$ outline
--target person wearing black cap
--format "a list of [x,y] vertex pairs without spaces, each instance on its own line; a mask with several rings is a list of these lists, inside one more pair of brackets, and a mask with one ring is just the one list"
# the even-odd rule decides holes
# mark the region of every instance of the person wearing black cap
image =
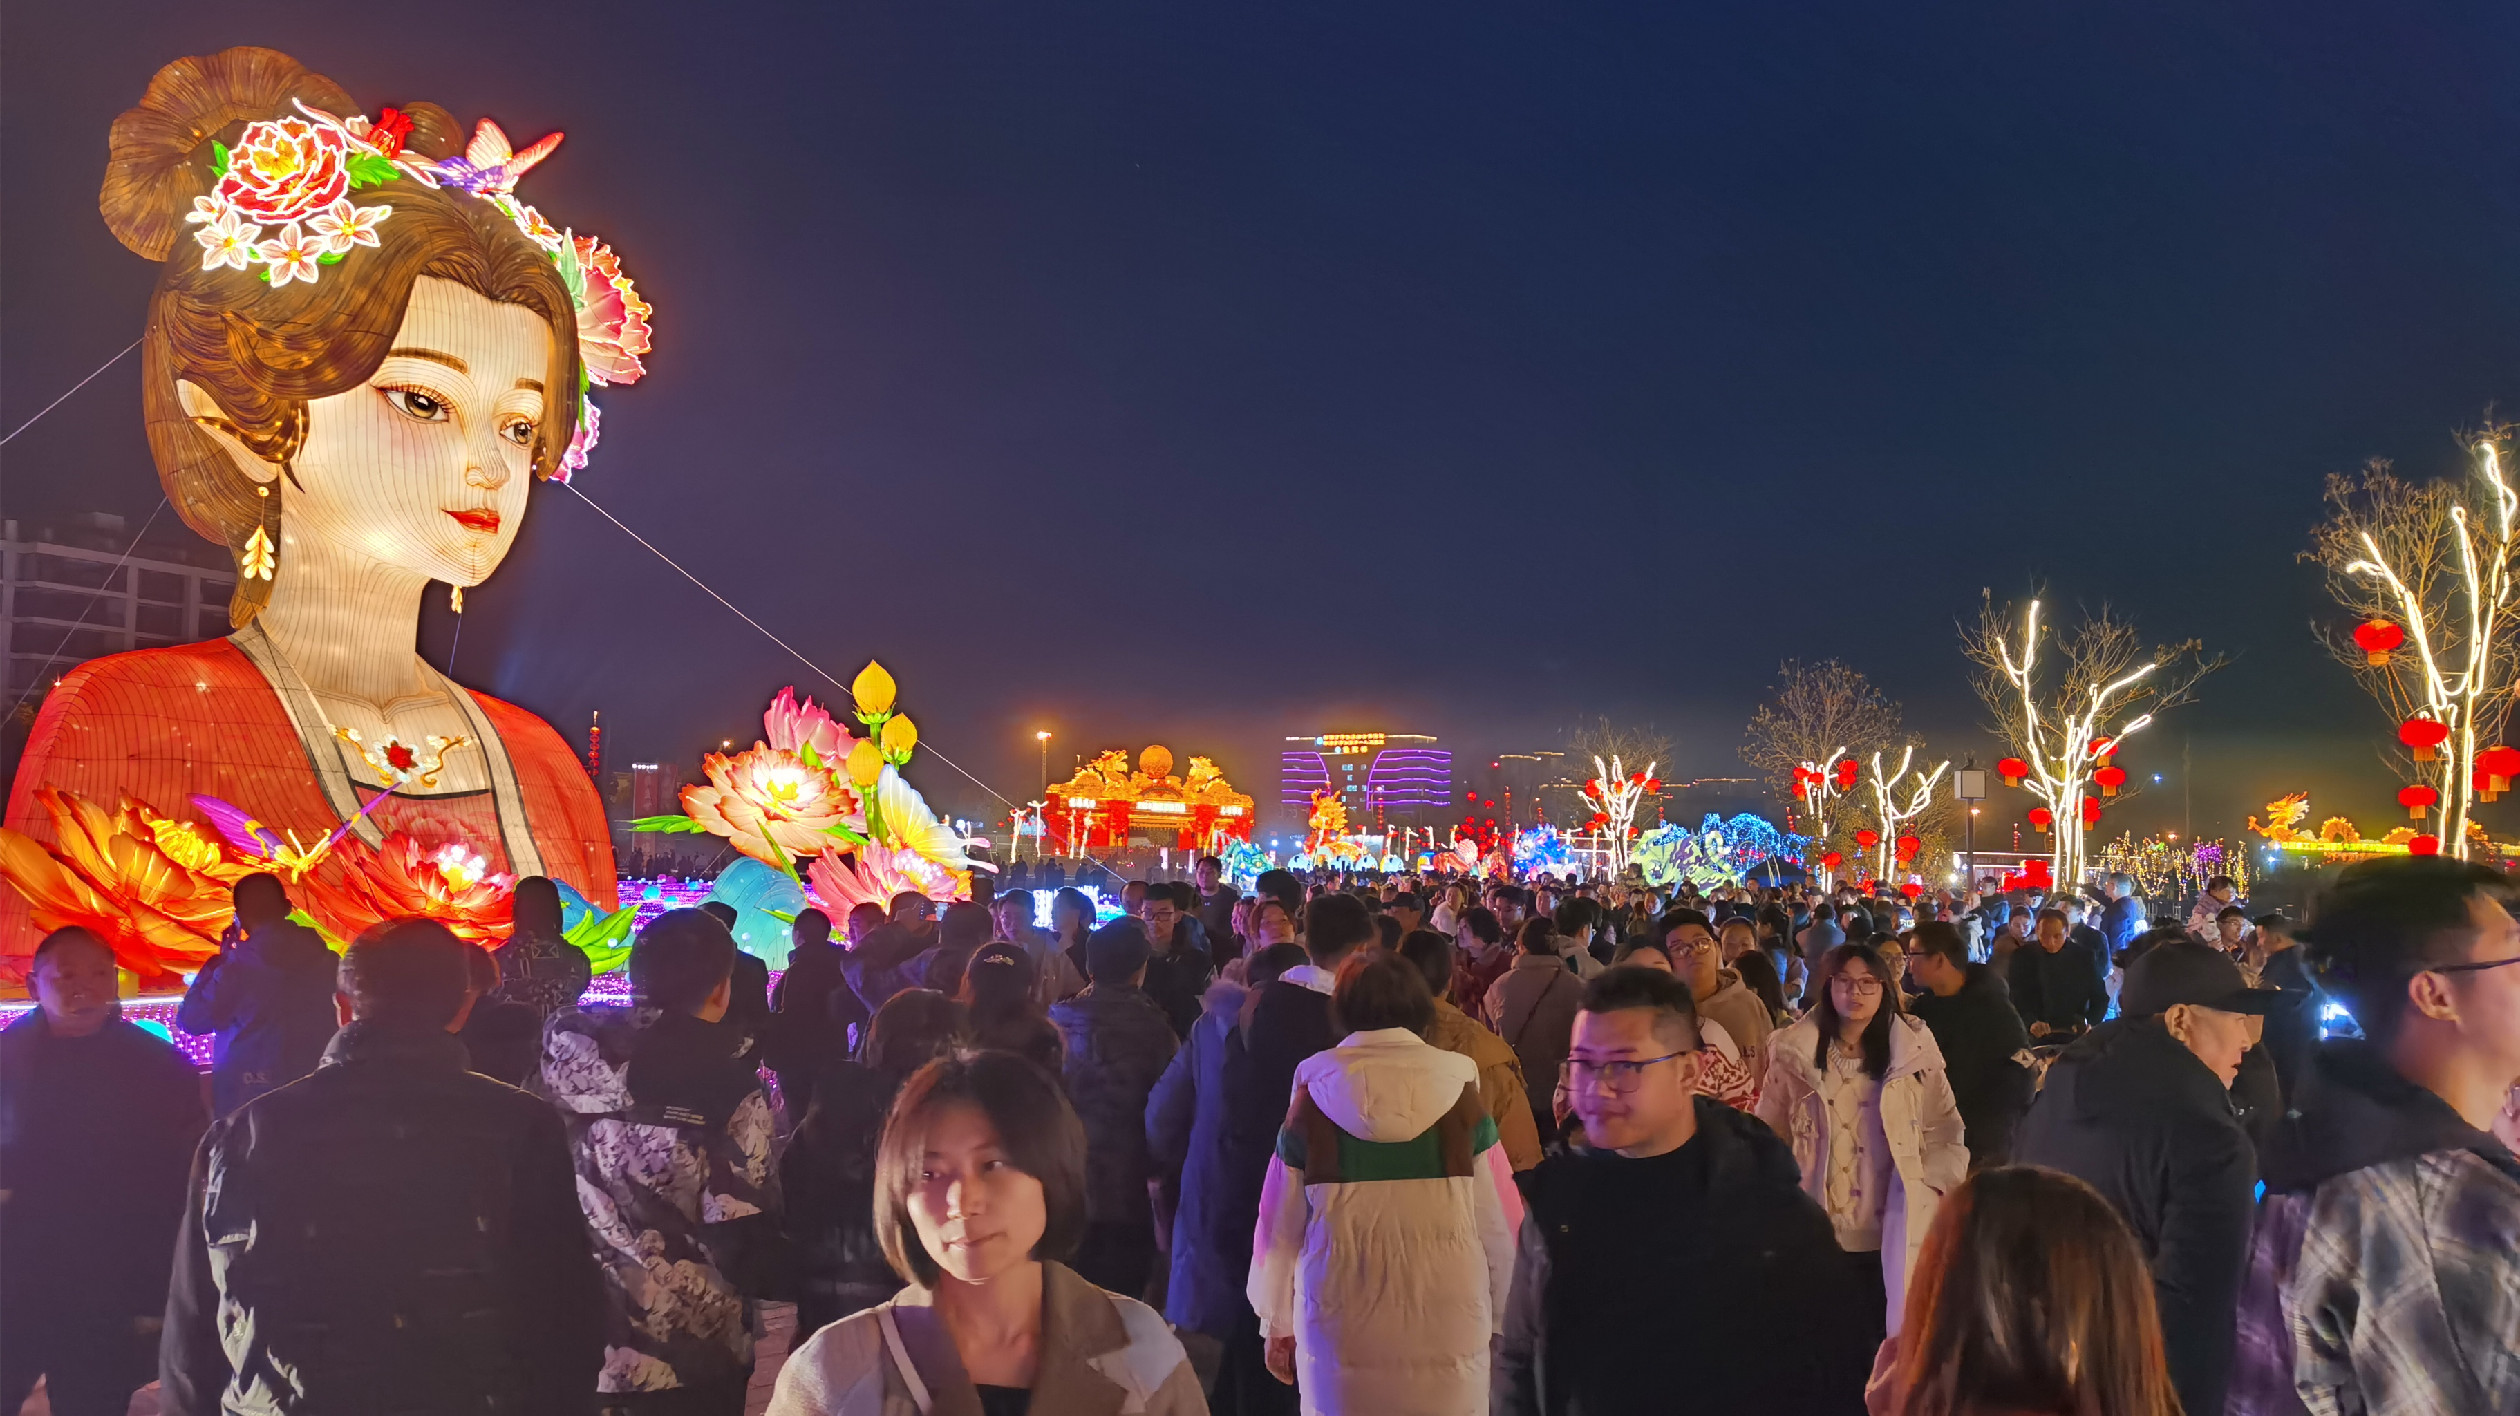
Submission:
[[2422,857],[2384,860],[2349,868],[2315,908],[2302,940],[2319,987],[2349,1008],[2365,1036],[2321,1043],[2265,1153],[2266,1196],[2257,1213],[2237,1315],[2238,1351],[2227,1410],[2235,1416],[2288,1416],[2306,1409],[2382,1416],[2520,1411],[2520,1361],[2514,1361],[2514,1333],[2520,1333],[2520,1160],[2490,1131],[2520,1070],[2520,928],[2504,905],[2511,883],[2501,871],[2468,862]]
[[2060,1055],[2016,1134],[2013,1161],[2061,1170],[2092,1184],[2130,1224],[2152,1269],[2170,1373],[2185,1410],[2220,1413],[2232,1358],[2231,1310],[2237,1299],[2254,1204],[2257,1157],[2230,1097],[2245,1054],[2258,1040],[2261,1016],[2282,997],[2272,990],[2251,990],[2232,960],[2206,945],[2183,939],[2154,946],[2130,968],[2121,996],[2122,1016],[2093,1030]]

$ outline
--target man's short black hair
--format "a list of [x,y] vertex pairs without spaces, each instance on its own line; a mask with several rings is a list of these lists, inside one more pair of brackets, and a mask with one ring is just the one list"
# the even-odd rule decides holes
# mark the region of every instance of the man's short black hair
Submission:
[[2500,871],[2442,856],[2408,857],[2365,862],[2346,869],[2315,905],[2310,924],[2300,935],[2320,987],[2343,1002],[2366,1036],[2385,1047],[2401,1032],[2410,1003],[2406,986],[2414,975],[2436,965],[2465,961],[2477,938],[2469,913],[2471,900],[2481,892],[2502,899],[2511,884]]
[[255,873],[239,879],[231,890],[237,919],[248,927],[284,918],[290,912],[291,906],[284,884],[278,876],[270,873]]
[[944,947],[974,949],[989,942],[994,931],[994,921],[987,907],[968,901],[957,901],[947,906],[939,923],[937,942]]
[[697,907],[699,911],[719,921],[731,933],[740,919],[739,912],[735,906],[727,902],[718,900],[708,900]]
[[1956,967],[1965,967],[1969,962],[1967,941],[1957,926],[1944,921],[1928,921],[1917,924],[1912,932],[1908,952],[1913,957],[1931,955],[1941,958]]
[[350,999],[354,1019],[391,1026],[431,1031],[442,1030],[455,1020],[472,988],[470,947],[436,920],[408,919],[381,923],[363,932],[343,953],[337,969],[337,990]]
[[1258,874],[1254,883],[1254,894],[1278,900],[1285,907],[1291,921],[1298,917],[1305,901],[1305,891],[1302,881],[1291,871],[1279,867]]
[[1709,917],[1701,911],[1683,908],[1668,910],[1660,917],[1652,939],[1657,942],[1667,941],[1670,935],[1685,926],[1694,925],[1704,929],[1712,936],[1716,931]]
[[1690,986],[1673,974],[1642,966],[1614,966],[1597,975],[1585,988],[1579,1010],[1597,1014],[1633,1009],[1647,1009],[1655,1012],[1655,1035],[1677,1049],[1693,1051],[1702,1044],[1697,1011]]
[[81,926],[64,926],[48,933],[39,943],[29,960],[28,969],[30,979],[36,968],[51,958],[75,948],[91,948],[101,953],[110,962],[116,960],[111,947],[92,931]]
[[672,1013],[696,1014],[720,984],[730,976],[737,950],[732,935],[710,910],[677,908],[659,915],[640,931],[632,946],[628,966],[634,994],[651,1005]]
[[1408,909],[1422,914],[1426,912],[1422,898],[1413,891],[1402,890],[1386,906],[1390,909]]
[[2217,925],[2224,920],[2237,918],[2245,922],[2249,919],[2246,911],[2237,905],[2224,907],[2216,916]]
[[832,933],[832,921],[821,909],[807,907],[796,914],[791,926],[791,938],[798,943],[819,943],[828,941]]
[[1150,961],[1152,950],[1143,922],[1131,916],[1121,916],[1093,930],[1086,939],[1087,972],[1092,983],[1110,986],[1126,985]]
[[1456,964],[1456,948],[1452,939],[1435,930],[1419,929],[1406,934],[1399,947],[1399,953],[1422,972],[1433,995],[1438,998],[1445,997],[1451,985]]
[[1220,857],[1212,855],[1200,855],[1194,862],[1194,869],[1203,866],[1216,866],[1221,872],[1223,863]]
[[1353,949],[1378,938],[1378,931],[1372,916],[1361,901],[1345,893],[1327,893],[1309,903],[1304,918],[1304,943],[1313,962],[1319,967],[1332,968]]

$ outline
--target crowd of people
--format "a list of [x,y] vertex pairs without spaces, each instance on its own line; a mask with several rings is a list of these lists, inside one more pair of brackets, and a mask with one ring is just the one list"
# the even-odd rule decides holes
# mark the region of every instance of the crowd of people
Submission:
[[299,923],[276,877],[240,881],[229,936],[182,1003],[179,1026],[216,1037],[207,1088],[176,1049],[120,1015],[112,953],[84,930],[57,930],[34,954],[35,1009],[0,1034],[0,1411],[42,1381],[62,1416],[118,1412],[153,1378],[164,1413],[531,1412],[730,1416],[745,1409],[770,1302],[794,1303],[797,1333],[768,1403],[779,1416],[1257,1413],[1861,1412],[1905,1416],[2520,1412],[2520,939],[2500,872],[2439,858],[2379,861],[2343,871],[2305,921],[2246,910],[2230,880],[2158,919],[2123,876],[2077,894],[1649,887],[1630,881],[1304,878],[1275,869],[1238,891],[1206,857],[1188,881],[1127,881],[1116,918],[1062,887],[1037,926],[1032,893],[799,914],[779,978],[736,947],[724,904],[661,914],[633,942],[627,1003],[595,1004],[547,880],[518,883],[513,937],[486,951],[423,919],[378,925],[336,955]]

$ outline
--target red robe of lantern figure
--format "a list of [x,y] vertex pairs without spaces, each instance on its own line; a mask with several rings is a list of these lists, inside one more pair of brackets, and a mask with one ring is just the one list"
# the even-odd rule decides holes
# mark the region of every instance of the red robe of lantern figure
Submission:
[[2365,652],[2367,665],[2374,667],[2387,666],[2391,661],[2393,652],[2403,644],[2405,637],[2404,629],[2394,623],[2382,618],[2375,618],[2355,627],[2353,637],[2358,647]]

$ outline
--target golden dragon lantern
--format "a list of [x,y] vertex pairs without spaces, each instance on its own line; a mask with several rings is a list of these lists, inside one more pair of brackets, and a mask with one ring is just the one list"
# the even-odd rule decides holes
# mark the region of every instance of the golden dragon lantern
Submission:
[[1228,840],[1250,840],[1255,812],[1254,799],[1234,789],[1209,757],[1191,757],[1186,775],[1174,776],[1175,757],[1167,747],[1151,744],[1140,753],[1134,770],[1124,750],[1103,751],[1067,781],[1053,786],[1043,811],[1044,824],[1056,847],[1071,855],[1088,850],[1163,846],[1184,851],[1218,851]]

